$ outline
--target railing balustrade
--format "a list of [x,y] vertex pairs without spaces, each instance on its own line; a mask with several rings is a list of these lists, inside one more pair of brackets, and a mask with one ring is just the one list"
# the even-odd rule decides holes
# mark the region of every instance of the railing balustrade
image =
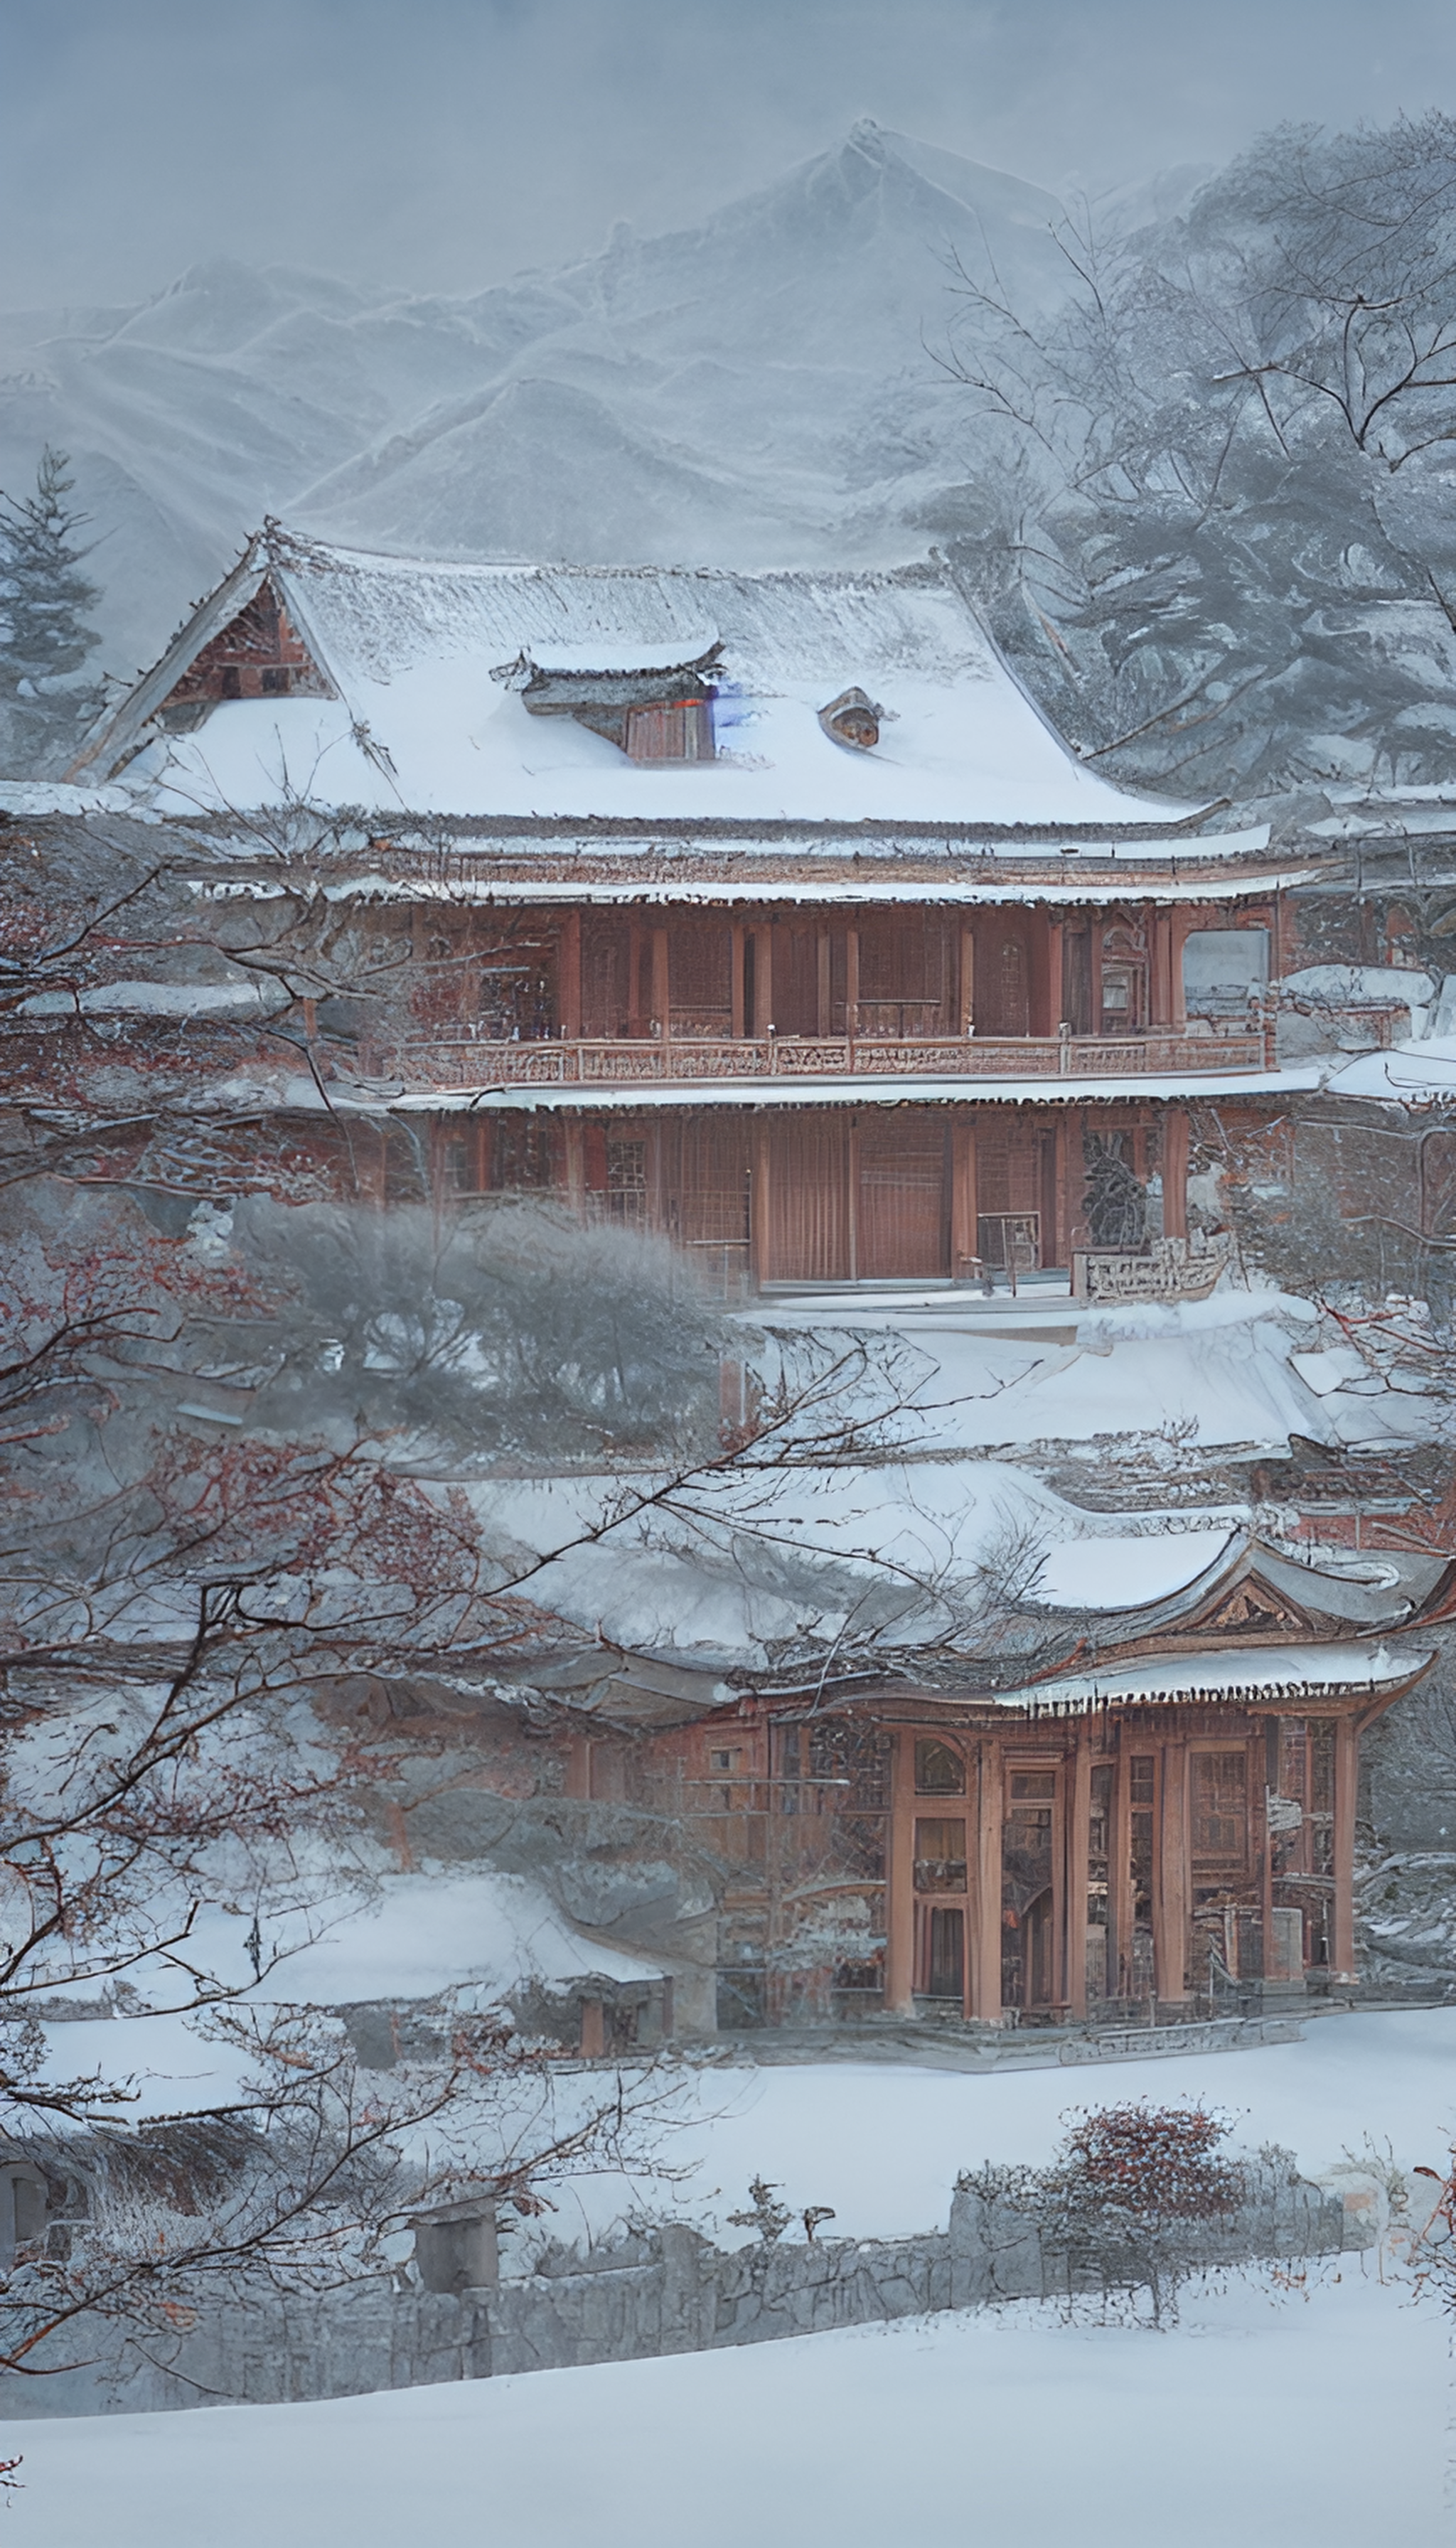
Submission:
[[1222,1070],[1255,1071],[1274,1066],[1272,1020],[1265,1030],[1186,1032],[1162,1030],[1120,1036],[978,1037],[661,1037],[509,1042],[426,1034],[364,1049],[360,1057],[365,1074],[428,1088],[645,1084],[863,1077],[948,1078],[1131,1077]]

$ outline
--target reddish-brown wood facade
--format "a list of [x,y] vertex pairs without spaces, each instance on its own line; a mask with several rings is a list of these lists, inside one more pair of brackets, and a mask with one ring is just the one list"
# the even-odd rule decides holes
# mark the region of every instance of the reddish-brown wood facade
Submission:
[[578,1798],[643,1804],[672,1817],[721,1874],[717,2005],[723,2027],[872,2017],[956,2017],[990,2025],[1206,2015],[1355,1977],[1353,1873],[1359,1731],[1393,1698],[1361,1689],[1295,1698],[1111,1706],[1072,1716],[894,1694],[804,1714],[760,1703],[637,1741],[604,1733],[577,1737],[568,1785]]

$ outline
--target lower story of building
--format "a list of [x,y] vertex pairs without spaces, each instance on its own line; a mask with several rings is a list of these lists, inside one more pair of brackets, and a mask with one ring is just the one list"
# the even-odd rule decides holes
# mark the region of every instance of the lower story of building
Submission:
[[1246,2009],[1267,1999],[1355,1978],[1353,1868],[1360,1709],[1366,1698],[1321,1698],[1319,1714],[1228,1704],[1115,1708],[1079,1717],[901,1722],[855,1711],[791,1721],[716,1721],[654,1738],[643,1748],[582,1738],[571,1783],[580,1795],[646,1805],[680,1824],[699,1863],[719,1866],[716,1986],[721,2029],[913,2017],[961,2019],[987,2024],[1174,2019]]
[[1188,1117],[1178,1106],[1133,1101],[1084,1107],[1029,1105],[666,1109],[641,1116],[487,1109],[436,1119],[435,1177],[442,1196],[531,1191],[557,1195],[580,1211],[666,1235],[693,1255],[711,1286],[732,1293],[749,1285],[964,1279],[976,1273],[1067,1267],[1078,1248],[1137,1249],[1155,1237],[1186,1235]]

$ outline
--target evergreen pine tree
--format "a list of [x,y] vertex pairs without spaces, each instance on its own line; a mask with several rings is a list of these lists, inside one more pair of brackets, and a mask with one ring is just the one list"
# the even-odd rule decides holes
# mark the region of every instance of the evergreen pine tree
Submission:
[[0,491],[0,700],[10,732],[8,757],[24,759],[34,770],[46,767],[75,734],[93,700],[89,688],[67,678],[76,675],[100,640],[83,616],[99,597],[99,591],[80,570],[89,550],[75,538],[88,518],[67,501],[73,487],[67,455],[46,446],[42,454],[35,495],[17,500]]

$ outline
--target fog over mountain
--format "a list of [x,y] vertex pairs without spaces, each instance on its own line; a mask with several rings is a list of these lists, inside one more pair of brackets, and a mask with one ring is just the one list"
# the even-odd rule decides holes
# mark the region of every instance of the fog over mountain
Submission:
[[[895,560],[921,552],[942,527],[945,496],[974,472],[973,433],[965,398],[933,361],[951,318],[952,258],[999,279],[1024,306],[1040,310],[1063,291],[1067,271],[1051,237],[1062,209],[1051,195],[1014,178],[863,123],[837,147],[690,228],[644,240],[620,225],[601,254],[461,299],[376,293],[315,273],[216,259],[187,272],[143,306],[0,317],[0,486],[23,488],[46,439],[72,453],[80,495],[105,540],[95,559],[106,668],[126,675],[147,660],[266,511],[346,542],[438,554],[775,565]],[[1127,210],[1173,211],[1201,172],[1188,170],[1140,191]]]

